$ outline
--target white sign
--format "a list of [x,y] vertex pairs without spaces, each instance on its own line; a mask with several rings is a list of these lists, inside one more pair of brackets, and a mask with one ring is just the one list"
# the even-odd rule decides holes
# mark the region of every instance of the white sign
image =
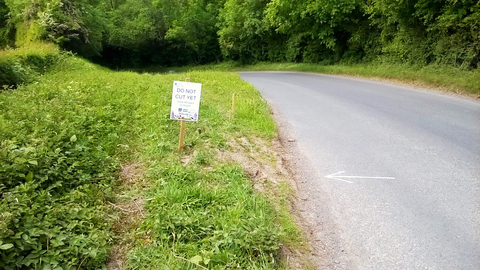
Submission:
[[194,83],[178,81],[174,81],[173,84],[172,99],[171,108],[170,119],[174,120],[193,121],[198,121],[200,99],[201,97],[201,93],[202,83]]

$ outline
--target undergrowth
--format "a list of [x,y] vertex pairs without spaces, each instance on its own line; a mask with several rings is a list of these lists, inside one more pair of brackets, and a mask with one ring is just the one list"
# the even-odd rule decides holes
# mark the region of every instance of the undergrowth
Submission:
[[57,63],[63,55],[56,46],[46,43],[34,42],[25,47],[23,47],[16,49],[0,50],[0,90],[15,88],[19,85],[32,82],[37,77],[47,71],[49,67]]
[[115,172],[118,165],[118,144],[123,140],[121,136],[127,133],[126,128],[131,122],[130,112],[137,105],[133,102],[122,102],[133,96],[124,89],[117,89],[105,98],[102,87],[95,82],[97,71],[79,59],[72,58],[57,67],[57,71],[38,78],[34,83],[0,94],[0,185],[2,200],[0,204],[0,240],[2,244],[0,269],[51,268],[74,269],[79,268],[94,269],[105,262],[109,255],[109,246],[113,239],[110,231],[112,211],[104,204],[114,199],[113,188],[115,180]]

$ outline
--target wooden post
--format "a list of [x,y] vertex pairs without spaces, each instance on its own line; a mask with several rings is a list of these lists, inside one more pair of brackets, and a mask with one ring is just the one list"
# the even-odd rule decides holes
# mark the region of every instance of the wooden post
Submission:
[[[178,151],[180,155],[183,151],[184,143],[185,131],[186,125],[186,121],[182,120],[181,121],[181,125],[180,134],[178,150]],[[187,77],[185,80],[185,82],[190,82],[190,78]]]
[[185,129],[186,125],[185,121],[182,120],[181,123],[180,135],[179,142],[178,150],[179,154],[181,154],[183,150],[184,143]]
[[233,93],[232,96],[232,117],[234,117],[235,113],[235,93]]

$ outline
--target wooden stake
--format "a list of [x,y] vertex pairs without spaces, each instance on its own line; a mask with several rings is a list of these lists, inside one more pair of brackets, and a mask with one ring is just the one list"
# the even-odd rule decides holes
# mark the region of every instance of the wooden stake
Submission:
[[233,93],[232,96],[232,115],[234,118],[235,112],[235,93]]
[[[178,151],[180,155],[183,152],[184,142],[185,133],[186,123],[185,121],[181,120],[181,125],[179,141]],[[190,78],[187,77],[185,80],[185,82],[190,82]]]
[[186,122],[182,120],[181,123],[180,135],[179,142],[178,150],[179,154],[181,154],[183,150],[184,143],[184,139],[185,133]]

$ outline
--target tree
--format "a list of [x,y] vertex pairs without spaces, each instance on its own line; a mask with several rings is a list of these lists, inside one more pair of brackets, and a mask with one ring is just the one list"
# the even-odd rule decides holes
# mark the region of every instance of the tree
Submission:
[[220,7],[224,4],[224,0],[216,0],[212,1],[202,0],[157,0],[155,3],[156,7],[164,14],[167,31],[165,36],[170,54],[176,55],[176,64],[195,63],[204,63],[221,60],[221,56],[217,38],[217,20]]
[[396,61],[426,65],[433,62],[466,67],[474,67],[478,66],[480,46],[479,38],[480,28],[480,2],[473,0],[405,0],[401,1],[391,0],[378,0],[372,2],[368,11],[374,24],[378,26],[382,33],[381,41],[384,55]]
[[227,59],[232,60],[239,60],[243,62],[249,62],[255,60],[268,60],[268,41],[271,33],[273,32],[264,21],[264,13],[269,0],[227,0],[224,6],[220,11],[218,25],[220,29],[218,30],[219,41],[223,56]]
[[163,15],[160,10],[156,9],[152,4],[151,0],[127,0],[116,9],[109,13],[108,17],[109,23],[109,33],[107,41],[107,45],[131,49],[135,49],[140,48],[154,42],[159,42],[163,40],[165,33],[165,24]]
[[430,35],[429,38],[433,40],[433,45],[432,52],[436,62],[455,66],[468,67],[480,67],[480,2],[470,0],[456,1],[447,1],[441,9],[437,16],[429,16],[431,13],[431,8],[425,8],[426,5],[422,5],[426,0],[418,1],[417,8],[417,13],[424,21],[427,26],[427,31]]
[[5,0],[6,5],[9,7],[12,21],[16,26],[17,30],[16,37],[16,44],[20,46],[36,40],[46,40],[54,42],[60,45],[64,48],[72,50],[86,56],[97,54],[101,51],[104,28],[104,17],[101,11],[95,7],[99,4],[99,0]]
[[350,37],[349,26],[355,18],[362,15],[357,15],[354,11],[359,9],[359,4],[357,0],[313,0],[305,1],[283,0],[273,0],[268,5],[266,19],[271,26],[275,28],[277,32],[288,36],[288,44],[287,59],[291,61],[298,61],[317,62],[336,56],[338,60],[345,48]]
[[102,50],[102,42],[106,29],[106,21],[105,14],[98,8],[100,0],[61,0],[60,7],[53,11],[50,19],[42,24],[46,27],[47,35],[47,39],[56,42],[66,49],[71,50],[87,57],[95,55],[99,55]]
[[10,11],[4,0],[0,0],[0,48],[6,47],[7,46],[11,46],[14,44],[15,30],[15,29],[13,25],[9,20],[9,13]]

